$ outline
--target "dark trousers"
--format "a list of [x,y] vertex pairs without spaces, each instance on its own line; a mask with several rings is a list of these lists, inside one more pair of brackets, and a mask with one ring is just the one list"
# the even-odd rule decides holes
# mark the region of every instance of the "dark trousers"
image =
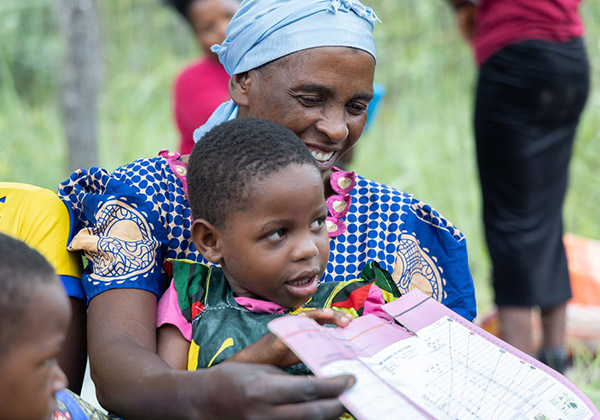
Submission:
[[483,204],[483,216],[486,237],[493,269],[493,282],[496,304],[503,306],[532,306],[549,307],[566,302],[571,295],[565,251],[562,241],[562,209],[568,181],[568,170],[577,125],[586,101],[589,88],[589,66],[582,39],[575,39],[567,43],[554,43],[536,40],[522,42],[505,48],[491,57],[480,68],[475,107],[475,130],[477,157]]

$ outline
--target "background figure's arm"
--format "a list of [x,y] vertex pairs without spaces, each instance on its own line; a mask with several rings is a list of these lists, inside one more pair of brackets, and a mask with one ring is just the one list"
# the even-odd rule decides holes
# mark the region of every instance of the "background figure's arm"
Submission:
[[468,45],[472,46],[474,41],[476,22],[476,15],[477,5],[475,0],[447,0],[453,7],[455,11],[459,31],[463,39]]

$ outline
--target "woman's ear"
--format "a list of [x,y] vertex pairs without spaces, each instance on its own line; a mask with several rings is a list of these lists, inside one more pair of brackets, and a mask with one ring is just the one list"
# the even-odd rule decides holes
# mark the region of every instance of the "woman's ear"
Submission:
[[230,79],[229,84],[229,92],[231,97],[235,104],[241,107],[247,107],[249,103],[249,96],[250,88],[252,84],[252,71],[251,71],[233,75]]
[[191,234],[192,240],[197,250],[209,261],[215,263],[219,263],[222,258],[220,234],[219,230],[213,225],[205,219],[197,219],[192,223]]

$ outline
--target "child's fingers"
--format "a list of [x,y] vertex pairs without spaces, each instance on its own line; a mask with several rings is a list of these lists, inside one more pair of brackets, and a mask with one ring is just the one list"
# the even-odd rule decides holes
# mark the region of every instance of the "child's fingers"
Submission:
[[346,313],[340,311],[336,311],[331,309],[316,309],[309,311],[302,312],[298,315],[302,316],[306,316],[316,321],[321,324],[333,324],[337,326],[342,327],[348,325],[353,318],[352,316]]

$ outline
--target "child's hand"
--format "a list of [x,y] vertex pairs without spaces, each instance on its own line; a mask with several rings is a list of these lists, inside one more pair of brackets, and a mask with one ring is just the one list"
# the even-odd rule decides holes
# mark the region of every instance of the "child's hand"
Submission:
[[301,362],[290,349],[278,338],[273,333],[268,333],[253,344],[240,351],[225,361],[266,364],[282,367],[289,366]]
[[352,316],[344,312],[338,311],[331,309],[316,309],[308,311],[302,312],[297,316],[305,316],[311,318],[317,322],[322,325],[327,324],[333,324],[339,327],[344,327],[348,325],[353,318]]
[[[274,334],[269,333],[251,345],[232,356],[227,361],[269,364],[280,367],[284,367],[300,363],[300,359],[278,338]],[[316,309],[300,313],[298,316],[304,316],[309,317],[321,324],[333,324],[339,327],[345,327],[353,319],[351,315],[330,309]]]

